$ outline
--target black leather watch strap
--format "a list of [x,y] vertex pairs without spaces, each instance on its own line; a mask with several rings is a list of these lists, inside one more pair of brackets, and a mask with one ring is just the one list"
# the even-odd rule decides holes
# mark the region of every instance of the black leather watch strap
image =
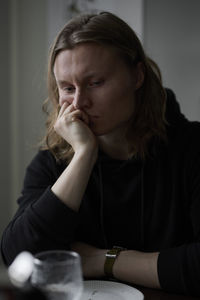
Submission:
[[115,246],[110,250],[108,250],[108,251],[105,256],[106,256],[106,258],[104,266],[104,271],[105,275],[109,278],[113,278],[114,277],[113,274],[113,266],[115,261],[117,257],[121,251],[126,250],[126,249],[121,247]]

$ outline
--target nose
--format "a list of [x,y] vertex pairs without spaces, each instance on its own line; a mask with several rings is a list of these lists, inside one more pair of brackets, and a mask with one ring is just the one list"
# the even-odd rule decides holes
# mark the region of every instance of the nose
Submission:
[[91,106],[91,102],[89,98],[89,96],[86,91],[78,89],[77,89],[74,95],[73,102],[73,106],[77,109],[82,109],[87,108]]

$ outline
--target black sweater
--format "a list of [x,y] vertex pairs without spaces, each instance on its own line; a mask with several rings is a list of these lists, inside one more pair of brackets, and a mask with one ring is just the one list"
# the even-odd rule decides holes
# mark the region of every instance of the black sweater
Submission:
[[2,238],[1,247],[2,255],[6,264],[10,264],[18,253],[23,250],[27,250],[33,253],[49,249],[68,249],[70,242],[79,240],[103,248],[110,248],[114,245],[122,246],[127,248],[149,252],[156,251],[160,252],[158,260],[158,273],[161,286],[164,290],[200,296],[200,138],[200,124],[196,122],[189,122],[181,113],[173,93],[167,89],[168,95],[166,117],[168,121],[167,130],[168,142],[152,141],[149,158],[144,161],[137,159],[125,161],[114,160],[100,152],[91,176],[78,213],[74,212],[59,200],[51,191],[51,187],[65,168],[64,164],[56,162],[54,158],[49,151],[39,151],[28,167],[21,196],[18,200],[19,208],[16,214],[5,230]]

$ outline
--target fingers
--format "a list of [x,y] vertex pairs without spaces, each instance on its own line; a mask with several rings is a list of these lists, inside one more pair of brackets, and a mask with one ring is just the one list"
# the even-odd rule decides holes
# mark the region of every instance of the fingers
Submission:
[[70,117],[70,120],[73,121],[80,120],[84,122],[85,124],[89,125],[89,118],[87,114],[83,111],[74,108],[73,104],[69,104],[66,102],[64,102],[63,105],[62,105],[58,115],[58,120],[61,117],[66,115],[66,116]]
[[68,112],[73,111],[74,108],[72,104],[68,104],[67,102],[64,102],[61,107],[58,115],[58,118],[60,118],[66,110],[67,109],[69,108],[70,111]]
[[84,112],[80,110],[75,110],[77,111],[72,111],[74,112],[70,113],[71,119],[73,121],[81,120],[82,121],[86,124],[89,125],[89,119],[88,115]]
[[67,107],[66,101],[61,107],[59,113],[58,114],[58,118],[60,118]]

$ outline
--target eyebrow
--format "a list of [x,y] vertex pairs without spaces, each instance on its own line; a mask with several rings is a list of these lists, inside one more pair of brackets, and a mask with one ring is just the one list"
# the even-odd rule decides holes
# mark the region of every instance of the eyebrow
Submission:
[[62,86],[67,84],[71,85],[72,84],[67,81],[63,80],[59,80],[57,81],[56,81],[59,86]]
[[[82,80],[87,80],[91,78],[97,76],[97,77],[101,77],[104,75],[99,73],[93,72],[86,74]],[[68,85],[72,85],[73,84],[66,80],[58,80],[56,81],[59,86],[62,86],[68,84]]]

